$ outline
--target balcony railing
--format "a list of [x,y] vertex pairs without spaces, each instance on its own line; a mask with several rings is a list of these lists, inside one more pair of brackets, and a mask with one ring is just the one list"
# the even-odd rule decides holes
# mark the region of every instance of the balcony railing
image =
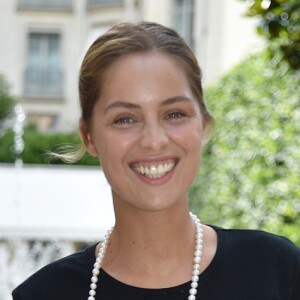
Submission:
[[87,7],[90,8],[105,6],[122,6],[124,4],[124,0],[87,0]]
[[72,10],[73,6],[73,0],[18,0],[18,9],[25,10],[36,10],[47,11],[51,10],[58,11],[68,11]]
[[46,71],[34,70],[29,68],[25,71],[24,84],[24,97],[43,98],[63,98],[63,77],[61,72],[57,71]]

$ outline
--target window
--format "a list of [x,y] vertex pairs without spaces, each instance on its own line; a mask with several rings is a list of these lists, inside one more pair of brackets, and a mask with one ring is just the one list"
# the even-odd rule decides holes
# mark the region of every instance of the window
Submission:
[[62,74],[60,68],[61,62],[60,43],[61,37],[59,33],[33,33],[29,33],[28,42],[28,50],[27,67],[25,73],[25,78],[24,82],[25,88],[25,96],[34,97],[62,97]]
[[23,10],[48,11],[50,10],[55,11],[71,11],[73,6],[73,0],[18,0],[18,9]]
[[99,6],[117,6],[122,5],[124,4],[124,0],[87,0],[87,4],[88,8],[98,7]]
[[189,45],[193,47],[193,42],[194,44],[193,37],[194,15],[194,0],[174,0],[173,21],[174,27],[181,35],[186,41]]
[[58,121],[58,116],[54,115],[36,115],[38,114],[33,115],[29,114],[26,118],[28,124],[32,125],[40,131],[44,132],[48,131],[52,131],[56,129],[57,129]]

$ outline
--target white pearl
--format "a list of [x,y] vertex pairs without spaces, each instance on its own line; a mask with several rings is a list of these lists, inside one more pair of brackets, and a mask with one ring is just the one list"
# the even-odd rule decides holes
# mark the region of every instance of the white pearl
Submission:
[[194,263],[197,264],[199,264],[201,260],[201,257],[196,256],[194,259]]
[[99,269],[94,268],[92,272],[94,276],[95,275],[99,275]]
[[195,300],[197,298],[193,295],[189,295],[188,300]]
[[196,250],[202,250],[202,245],[201,244],[197,244],[196,246]]
[[96,276],[93,276],[91,279],[92,283],[97,283],[98,279]]
[[198,283],[194,281],[191,283],[191,287],[196,289],[198,287]]
[[94,300],[96,299],[92,296],[88,297],[88,300]]
[[192,295],[196,295],[197,293],[197,289],[193,288],[191,288],[189,292],[191,296]]
[[95,290],[97,287],[98,286],[94,283],[91,283],[90,286],[91,289]]
[[91,296],[95,296],[96,294],[95,289],[94,291],[93,289],[89,291],[89,295]]
[[193,270],[200,270],[200,264],[194,264],[193,266]]
[[202,239],[197,239],[196,242],[197,245],[202,245]]
[[192,277],[192,281],[197,282],[199,281],[199,276],[195,275],[193,276]]
[[203,236],[203,234],[201,233],[197,233],[197,237],[196,235],[197,239],[202,240]]
[[192,271],[194,272],[192,273],[195,277],[196,276],[200,275],[200,270],[196,269]]

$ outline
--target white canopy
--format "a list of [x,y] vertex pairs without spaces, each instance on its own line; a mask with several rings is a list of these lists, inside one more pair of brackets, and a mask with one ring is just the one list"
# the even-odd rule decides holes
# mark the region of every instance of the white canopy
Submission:
[[0,238],[13,238],[17,237],[29,239],[59,239],[85,241],[98,241],[114,223],[114,217],[110,187],[100,167],[55,166],[47,165],[40,166],[26,165],[21,169],[17,169],[12,165],[0,164]]

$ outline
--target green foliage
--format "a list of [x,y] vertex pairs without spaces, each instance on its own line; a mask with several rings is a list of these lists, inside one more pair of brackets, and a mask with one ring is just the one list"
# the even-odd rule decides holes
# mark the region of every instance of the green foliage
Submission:
[[2,75],[0,73],[0,128],[2,123],[2,122],[12,114],[13,108],[15,104],[15,99],[10,95],[9,90],[9,86],[8,84]]
[[300,71],[294,73],[283,74],[280,69],[274,70],[264,54],[258,54],[248,59],[236,67],[214,86],[209,87],[206,91],[206,100],[213,114],[216,121],[214,137],[203,154],[201,173],[191,191],[192,210],[201,212],[203,221],[228,227],[261,228],[279,234],[286,235],[300,245],[300,94]]
[[[22,154],[22,158],[24,163],[33,164],[66,164],[60,159],[54,158],[49,158],[48,152],[56,152],[60,146],[69,145],[80,145],[80,140],[77,134],[69,133],[40,133],[35,130],[31,129],[25,129],[23,137],[25,147]],[[13,152],[14,137],[14,133],[12,131],[8,131],[0,140],[0,163],[14,163],[15,159]],[[83,158],[74,164],[79,165],[99,165],[99,161],[96,159],[88,155]]]
[[269,48],[272,59],[273,57],[277,62],[283,61],[287,62],[290,68],[294,70],[300,70],[300,4],[299,0],[253,0],[246,14],[251,17],[259,17],[259,21],[257,27],[258,32],[269,41]]

